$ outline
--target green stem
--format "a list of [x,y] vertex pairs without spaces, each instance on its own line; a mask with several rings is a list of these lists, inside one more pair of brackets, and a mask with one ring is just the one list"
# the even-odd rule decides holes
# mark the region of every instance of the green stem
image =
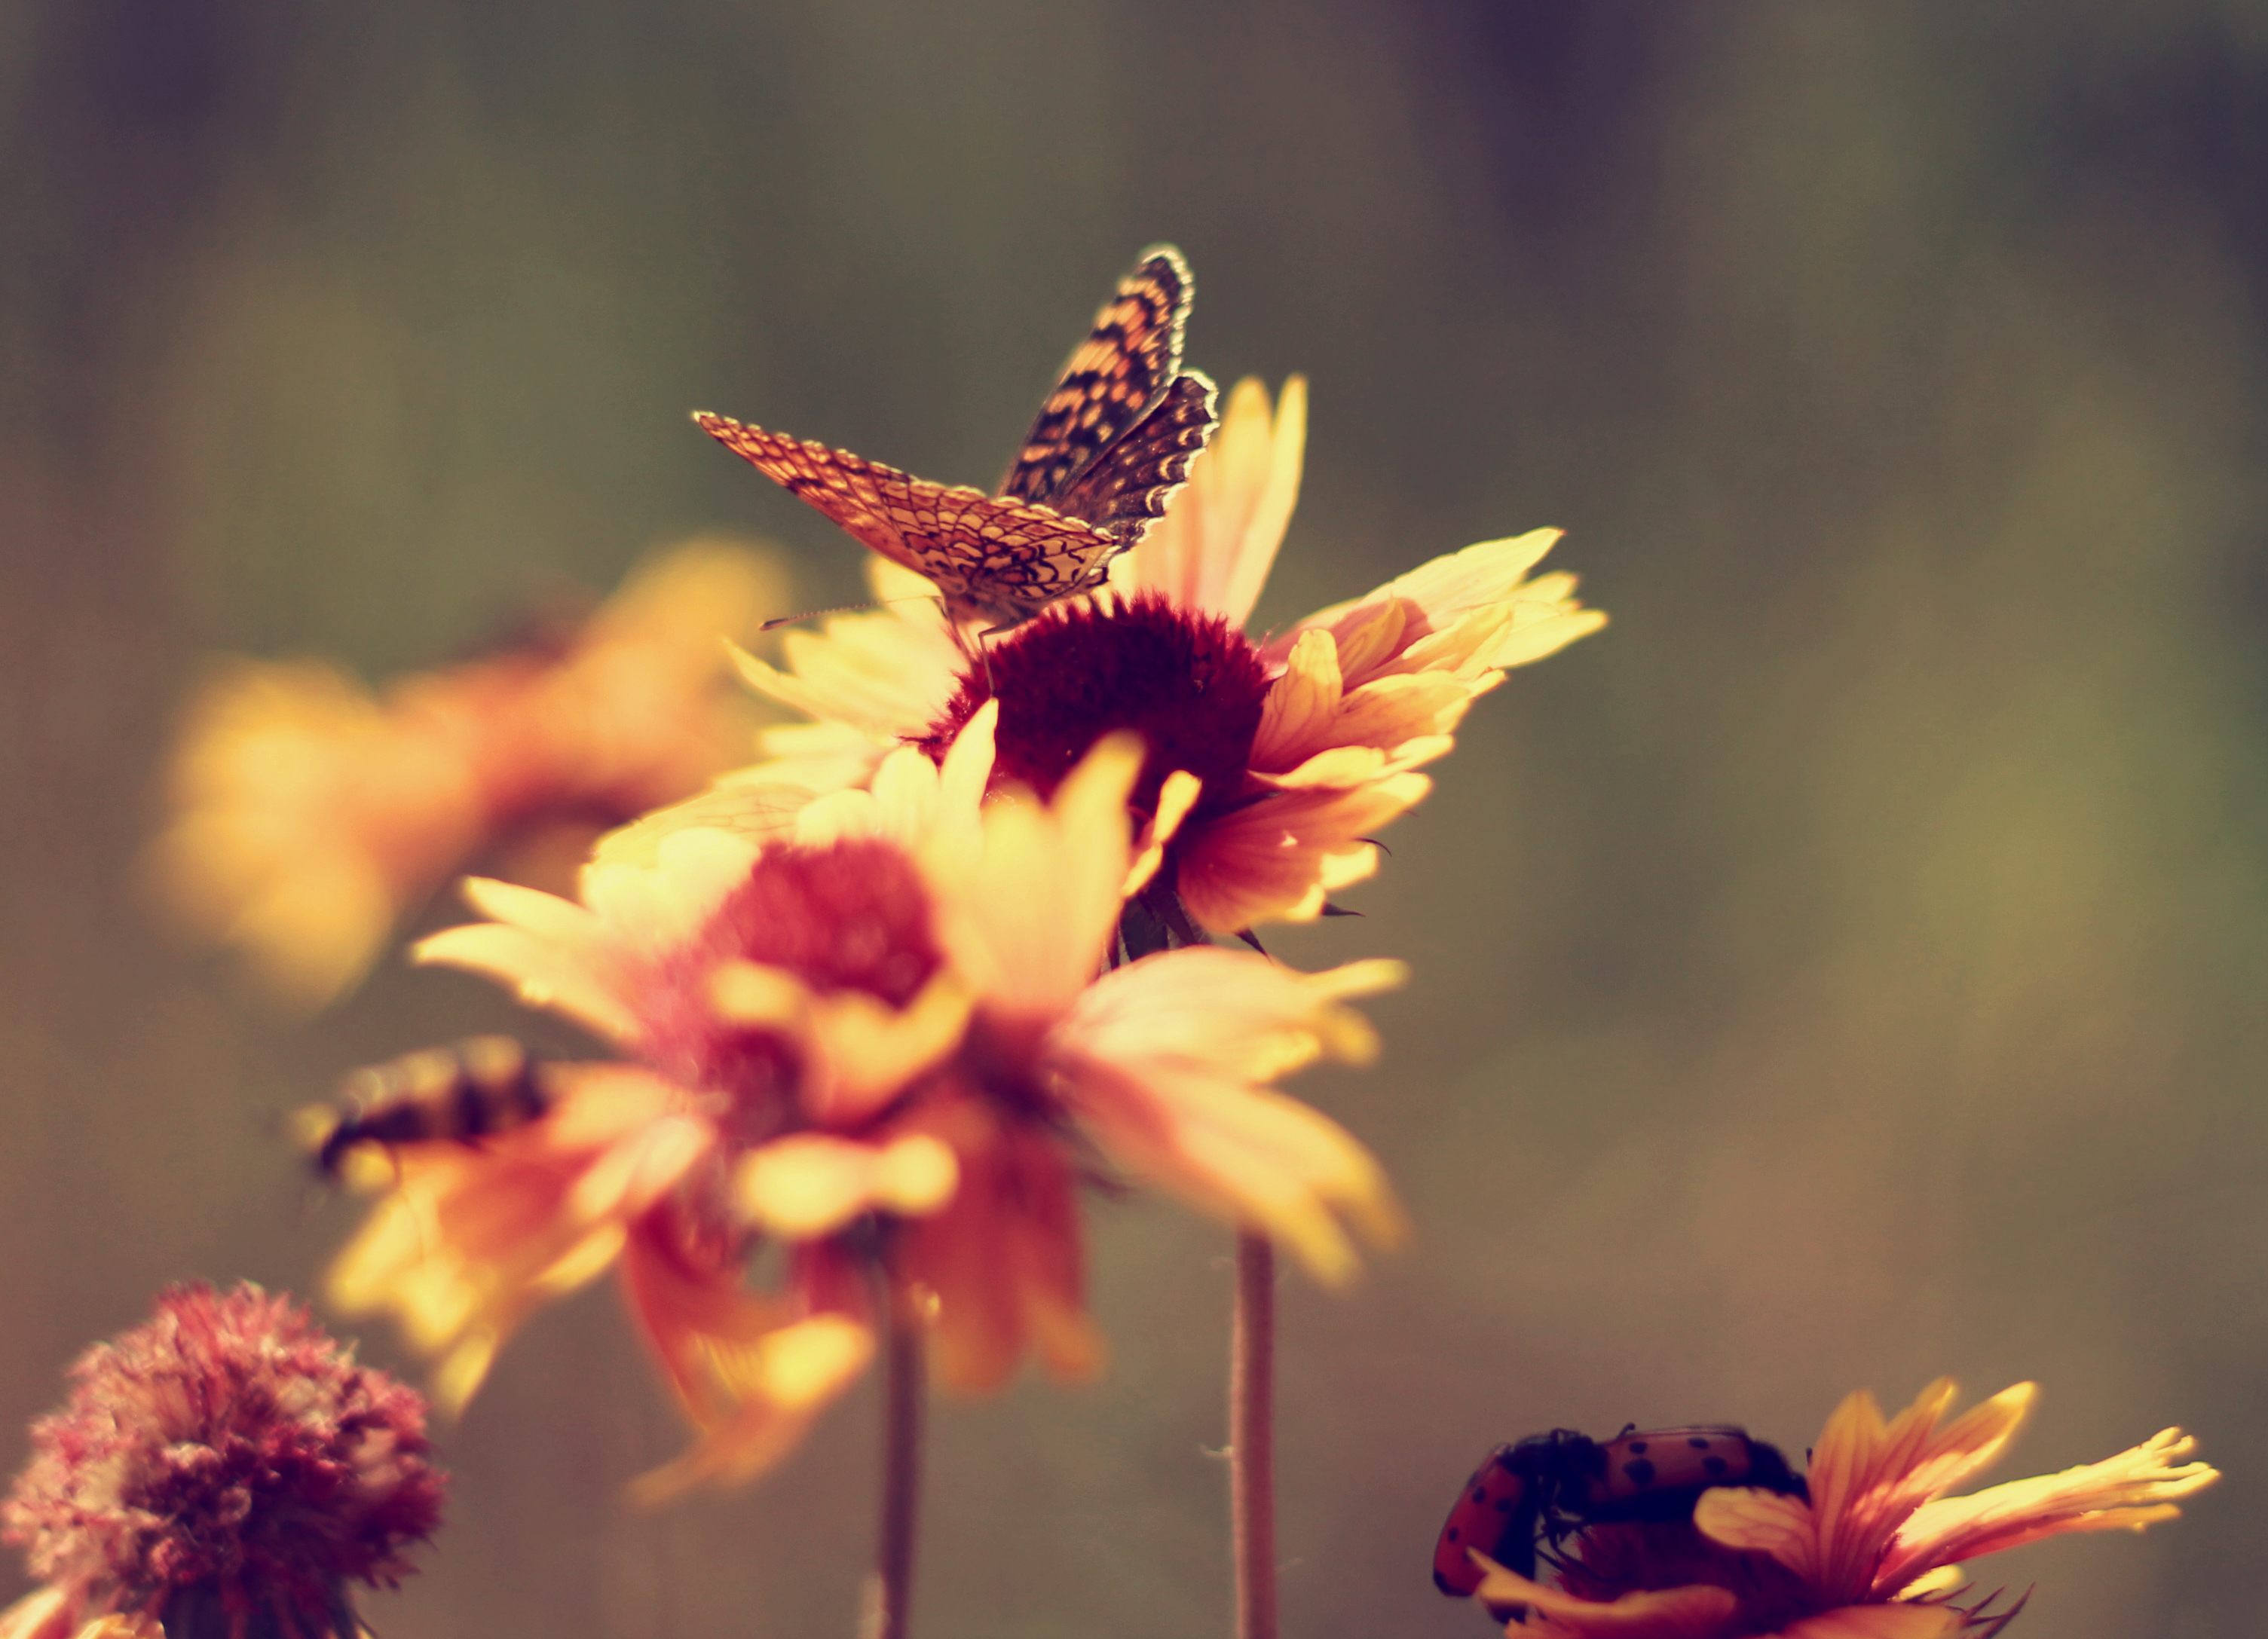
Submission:
[[1237,1639],[1277,1639],[1278,1616],[1274,1512],[1273,1437],[1274,1261],[1271,1244],[1263,1235],[1241,1230],[1237,1238],[1237,1283],[1233,1329],[1230,1385],[1230,1459],[1233,1549],[1235,1568]]

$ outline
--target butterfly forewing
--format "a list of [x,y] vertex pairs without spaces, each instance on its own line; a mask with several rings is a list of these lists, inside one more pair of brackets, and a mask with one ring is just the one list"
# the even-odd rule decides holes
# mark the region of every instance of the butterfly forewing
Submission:
[[1074,351],[1027,436],[1023,448],[1000,488],[1001,495],[1071,511],[1061,503],[1082,474],[1158,404],[1178,376],[1183,334],[1194,289],[1188,265],[1173,246],[1152,247],[1099,313],[1088,336]]
[[1094,584],[1122,543],[1111,534],[1042,505],[925,481],[850,453],[703,412],[694,417],[702,429],[874,551],[934,581],[956,622],[982,619],[998,626],[1016,625],[1051,602]]

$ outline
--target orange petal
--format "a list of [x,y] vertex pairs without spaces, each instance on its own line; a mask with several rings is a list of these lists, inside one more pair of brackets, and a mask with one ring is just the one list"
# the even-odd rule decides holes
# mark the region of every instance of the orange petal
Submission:
[[2219,1473],[2205,1462],[2176,1463],[2196,1450],[2196,1440],[2169,1428],[2134,1448],[2097,1463],[1989,1488],[1974,1495],[1926,1503],[1901,1527],[1876,1584],[1881,1592],[1896,1592],[1931,1567],[1961,1562],[2060,1533],[2117,1529],[2140,1531],[2149,1524],[2179,1516],[2174,1502],[2216,1481]]

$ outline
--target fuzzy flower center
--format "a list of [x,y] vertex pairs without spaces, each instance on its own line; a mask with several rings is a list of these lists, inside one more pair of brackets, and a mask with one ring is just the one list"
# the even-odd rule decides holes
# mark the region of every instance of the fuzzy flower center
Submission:
[[734,1099],[733,1128],[747,1141],[769,1136],[793,1124],[785,1100],[798,1069],[789,1043],[774,1033],[730,1025],[718,1018],[709,986],[720,966],[746,961],[784,970],[819,994],[859,990],[895,1009],[911,1003],[943,960],[932,930],[928,897],[913,863],[898,847],[878,840],[849,840],[818,848],[768,849],[696,937],[663,961],[647,1005],[649,1053],[656,1064],[690,1084],[728,1091]]
[[391,1584],[409,1569],[403,1552],[437,1526],[444,1481],[426,1460],[422,1400],[383,1373],[360,1366],[290,1300],[245,1284],[225,1295],[201,1285],[167,1291],[154,1319],[89,1351],[72,1370],[77,1384],[68,1407],[34,1423],[33,1456],[4,1510],[6,1540],[27,1547],[36,1574],[85,1588],[108,1608],[208,1609],[232,1621],[283,1606],[310,1633],[337,1631],[348,1580]]
[[994,780],[1027,785],[1047,797],[1098,739],[1116,730],[1134,730],[1146,746],[1145,766],[1129,803],[1140,814],[1153,812],[1165,776],[1177,769],[1195,775],[1204,784],[1197,814],[1203,817],[1232,805],[1241,791],[1270,680],[1250,640],[1219,619],[1179,609],[1160,596],[1145,592],[1112,606],[1057,605],[990,650],[989,665],[972,665],[944,714],[917,743],[939,761],[962,726],[997,689],[1000,702]]

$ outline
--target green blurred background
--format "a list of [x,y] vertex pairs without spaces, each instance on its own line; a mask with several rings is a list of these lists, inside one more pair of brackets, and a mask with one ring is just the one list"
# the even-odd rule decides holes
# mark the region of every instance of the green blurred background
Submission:
[[[1220,379],[1309,371],[1315,398],[1306,496],[1260,618],[1279,623],[1468,542],[1549,523],[1614,625],[1485,699],[1351,920],[1274,941],[1300,964],[1391,953],[1415,964],[1374,1071],[1309,1076],[1300,1088],[1373,1143],[1401,1183],[1421,1235],[1349,1297],[1286,1283],[1281,1472],[1287,1635],[1481,1635],[1427,1580],[1429,1545],[1455,1486],[1488,1444],[1542,1429],[1730,1419],[1798,1450],[1848,1388],[1900,1402],[1940,1371],[1978,1394],[2035,1376],[2046,1397],[2005,1478],[2096,1459],[2178,1420],[2231,1475],[2172,1527],[2029,1549],[1984,1578],[2041,1587],[2018,1631],[2073,1639],[2257,1632],[2266,1580],[2251,1536],[2268,1463],[2264,961],[2268,934],[2268,5],[1509,0],[1223,4],[428,0],[18,0],[0,5],[0,1428],[53,1404],[65,1361],[189,1275],[308,1289],[353,1209],[312,1209],[273,1120],[356,1063],[519,1017],[475,980],[391,966],[331,1013],[295,1022],[152,930],[129,881],[172,715],[202,653],[321,651],[374,675],[449,659],[566,581],[603,588],[644,548],[711,526],[773,534],[796,552],[804,606],[856,596],[859,552],[687,424],[711,407],[952,481],[992,482],[1061,357],[1140,246],[1177,241],[1199,276],[1190,358]],[[446,1444],[454,1518],[420,1579],[368,1613],[388,1639],[504,1633],[665,1638],[845,1632],[870,1540],[872,1385],[756,1490],[640,1518],[618,1494],[681,1437],[606,1290],[539,1318]],[[1094,1209],[1094,1303],[1116,1352],[1107,1383],[940,1409],[917,1627],[929,1639],[1225,1634],[1224,1234],[1141,1199]]]

